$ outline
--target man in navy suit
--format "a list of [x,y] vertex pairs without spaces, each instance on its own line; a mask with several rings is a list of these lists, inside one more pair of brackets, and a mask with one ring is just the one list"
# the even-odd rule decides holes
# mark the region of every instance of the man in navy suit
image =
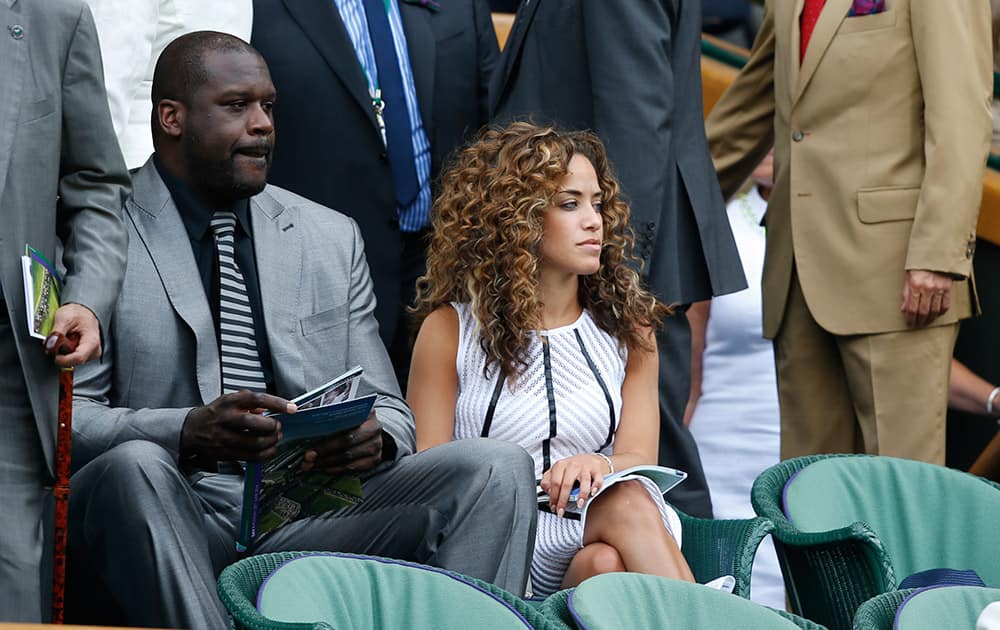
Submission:
[[276,125],[282,130],[269,181],[350,216],[358,222],[365,241],[377,298],[376,318],[402,386],[409,367],[409,328],[404,308],[412,302],[415,281],[422,273],[433,181],[447,155],[488,120],[487,87],[499,53],[487,0],[255,0],[252,43],[266,59],[281,99],[274,109]]

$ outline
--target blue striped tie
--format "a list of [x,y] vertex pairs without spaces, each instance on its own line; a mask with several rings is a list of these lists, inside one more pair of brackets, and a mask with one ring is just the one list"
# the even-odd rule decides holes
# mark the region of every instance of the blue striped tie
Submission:
[[253,316],[243,275],[235,260],[235,232],[236,218],[233,211],[216,211],[211,221],[211,225],[216,240],[219,268],[219,320],[222,385],[223,393],[237,392],[244,389],[256,392],[266,392],[266,383],[261,366],[256,343]]
[[405,92],[387,10],[386,0],[364,0],[364,4],[369,33],[378,73],[378,84],[385,107],[383,115],[385,124],[387,152],[392,173],[397,204],[401,207],[407,207],[416,197],[420,188],[416,170],[411,126],[405,98]]

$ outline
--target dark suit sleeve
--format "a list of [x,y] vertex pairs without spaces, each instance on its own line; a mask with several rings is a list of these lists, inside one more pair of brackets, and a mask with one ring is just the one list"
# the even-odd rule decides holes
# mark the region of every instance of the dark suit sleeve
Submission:
[[475,15],[477,38],[477,48],[479,72],[477,83],[478,120],[480,125],[485,124],[489,119],[489,88],[493,74],[498,64],[500,54],[498,42],[493,24],[489,6],[486,0],[474,0],[473,10]]
[[[671,47],[671,17],[665,0],[587,0],[580,3],[584,24],[584,37],[591,75],[594,130],[605,142],[614,169],[628,195],[633,210],[642,213],[660,205],[666,193],[668,174],[666,168],[658,166],[674,162],[669,159],[673,124],[674,75],[667,52]],[[650,167],[650,160],[654,160],[658,167]]]
[[83,304],[96,314],[104,329],[119,293],[125,268],[127,236],[121,217],[122,203],[129,186],[129,179],[111,121],[103,79],[101,59],[95,25],[89,9],[84,4],[70,45],[62,81],[62,134],[59,195],[58,230],[64,244],[63,261],[67,269],[63,301]]

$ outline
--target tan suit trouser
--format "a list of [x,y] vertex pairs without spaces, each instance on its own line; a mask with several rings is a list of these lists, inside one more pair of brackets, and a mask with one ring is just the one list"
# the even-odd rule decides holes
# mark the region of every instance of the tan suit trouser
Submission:
[[907,458],[943,465],[945,458],[945,431],[950,362],[958,330],[958,324],[879,334],[842,336],[829,333],[816,323],[805,302],[797,276],[794,271],[785,313],[774,347],[781,419],[781,459],[825,453],[867,453]]

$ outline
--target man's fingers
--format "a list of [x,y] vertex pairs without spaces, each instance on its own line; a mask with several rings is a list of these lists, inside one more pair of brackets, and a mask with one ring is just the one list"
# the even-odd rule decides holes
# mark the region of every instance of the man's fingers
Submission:
[[219,404],[225,407],[247,410],[263,410],[278,413],[293,413],[298,409],[295,405],[286,399],[262,392],[251,392],[247,390],[226,394],[218,399]]
[[345,448],[342,442],[335,438],[321,441],[307,450],[307,457],[311,451],[314,455],[308,458],[311,460],[320,461],[327,465],[331,464],[336,465],[345,464],[359,458],[364,458],[381,453],[381,434],[376,434],[363,442],[351,444]]
[[930,323],[944,312],[943,306],[944,296],[944,291],[940,292],[935,292],[930,299],[930,303],[929,312],[925,322],[925,325]]
[[360,444],[381,436],[381,425],[373,411],[366,421],[357,427],[343,431],[332,436],[323,442],[325,452],[343,451]]
[[325,474],[332,476],[338,476],[363,473],[377,466],[381,460],[381,456],[373,456],[354,460],[348,464],[340,466],[331,466],[322,468],[321,471]]
[[226,414],[222,419],[222,423],[232,431],[254,435],[276,435],[278,432],[278,422],[274,417],[266,416],[249,412]]
[[248,433],[235,433],[230,435],[231,439],[229,446],[236,456],[236,459],[245,459],[251,461],[258,461],[266,459],[274,454],[280,437],[276,433],[269,435],[256,435]]
[[929,316],[931,311],[931,305],[933,298],[933,294],[929,293],[921,293],[920,299],[915,318],[915,323],[917,327],[922,327],[926,325],[929,320]]
[[99,357],[101,353],[101,347],[98,339],[88,336],[81,339],[76,348],[73,352],[63,355],[57,353],[54,357],[54,362],[58,367],[63,368],[74,367],[82,364]]

